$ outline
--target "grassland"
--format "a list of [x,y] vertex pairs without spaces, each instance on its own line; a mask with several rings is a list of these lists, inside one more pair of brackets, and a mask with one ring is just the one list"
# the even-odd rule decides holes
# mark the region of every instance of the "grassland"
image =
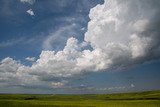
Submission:
[[129,93],[111,94],[94,94],[76,95],[68,95],[56,94],[58,95],[50,94],[46,95],[38,94],[0,94],[0,107],[160,107],[160,91],[148,91],[146,92]]

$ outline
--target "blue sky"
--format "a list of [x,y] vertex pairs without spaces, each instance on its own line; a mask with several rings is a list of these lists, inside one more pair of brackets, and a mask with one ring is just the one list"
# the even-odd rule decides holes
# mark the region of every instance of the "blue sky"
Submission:
[[[63,45],[61,46],[54,46],[57,47],[61,47],[61,48],[65,45],[66,39],[71,36],[75,36],[80,39],[83,40],[84,36],[83,36],[87,26],[87,23],[89,20],[88,16],[90,8],[95,6],[95,5],[99,3],[103,3],[103,1],[101,0],[94,1],[90,0],[77,1],[73,0],[69,2],[69,3],[64,0],[53,0],[55,1],[45,0],[46,1],[40,0],[36,1],[36,3],[32,4],[32,5],[28,3],[23,3],[18,0],[10,1],[2,0],[0,4],[1,4],[0,25],[0,31],[1,37],[0,41],[1,45],[1,49],[0,58],[2,59],[7,56],[9,56],[14,57],[18,59],[22,59],[28,56],[38,56],[43,48],[42,43],[45,38],[51,33],[53,33],[57,30],[63,27],[71,25],[74,23],[77,24],[74,32],[70,32],[70,35],[67,35],[68,37],[64,37],[64,41],[59,41],[63,43],[58,43],[58,45]],[[35,12],[35,16],[30,16],[26,11],[28,10],[31,9]],[[18,52],[16,52],[20,50],[22,53]],[[82,31],[81,28],[85,28]]]
[[[0,3],[0,80],[0,93],[66,93],[105,93],[118,92],[139,91],[160,89],[160,62],[159,60],[160,56],[159,25],[159,9],[158,4],[160,4],[159,0],[147,1],[142,0],[128,1],[122,0],[121,3],[117,0],[93,0],[43,0],[1,0]],[[135,8],[140,6],[142,8]],[[121,11],[125,9],[128,11]]]

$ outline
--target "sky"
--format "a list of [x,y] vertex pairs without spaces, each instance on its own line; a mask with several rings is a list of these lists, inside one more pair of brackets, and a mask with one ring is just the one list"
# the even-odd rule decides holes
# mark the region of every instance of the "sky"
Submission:
[[46,94],[50,93],[61,94],[77,94],[104,93],[127,92],[151,90],[156,90],[160,89],[160,6],[160,0],[79,0],[0,0],[0,93],[35,93]]

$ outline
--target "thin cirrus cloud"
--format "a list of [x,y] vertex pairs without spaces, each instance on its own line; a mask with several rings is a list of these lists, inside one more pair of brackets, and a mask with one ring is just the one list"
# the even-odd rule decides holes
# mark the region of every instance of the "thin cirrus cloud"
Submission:
[[65,42],[66,42],[68,38],[73,37],[78,37],[78,38],[82,35],[77,32],[81,30],[83,33],[85,29],[84,27],[82,30],[82,25],[78,23],[84,23],[85,21],[86,20],[82,17],[74,16],[76,17],[67,17],[55,19],[55,21],[59,21],[59,19],[62,23],[63,21],[63,25],[61,25],[57,26],[54,30],[51,30],[49,34],[46,38],[42,44],[42,49],[45,50],[54,50],[56,51],[64,48],[65,44]]
[[12,46],[20,43],[24,41],[24,38],[21,38],[17,39],[13,39],[1,42],[0,44],[0,48],[3,48]]
[[0,48],[7,48],[17,45],[21,45],[19,44],[24,45],[31,45],[35,43],[35,44],[42,41],[43,39],[43,38],[39,36],[39,37],[28,38],[24,37],[20,37],[16,39],[8,39],[10,40],[0,42]]
[[34,4],[36,0],[20,0],[20,2],[25,3]]
[[58,43],[63,41],[64,42],[68,39],[66,38],[69,38],[70,35],[73,35],[77,33],[74,31],[77,26],[75,23],[72,23],[72,24],[64,26],[61,27],[54,32],[53,32],[47,36],[47,37],[44,41],[42,45],[42,48],[45,50],[52,50],[57,48],[61,48],[59,47],[62,45],[66,45],[64,44],[66,43],[61,43],[61,45],[60,45],[57,45]]
[[[50,77],[57,78],[69,78],[75,75],[81,74],[85,72],[93,72],[106,71],[109,69],[125,69],[132,66],[143,63],[153,60],[159,59],[160,55],[160,41],[159,37],[160,33],[159,29],[160,25],[159,21],[160,21],[159,9],[160,1],[158,0],[110,0],[105,0],[104,4],[93,7],[90,11],[89,16],[91,20],[88,22],[88,26],[87,31],[85,34],[84,41],[90,44],[93,50],[85,49],[81,49],[83,48],[77,39],[72,37],[68,39],[65,46],[62,50],[57,52],[53,51],[42,51],[39,57],[35,63],[30,67],[26,66],[15,60],[9,57],[2,60],[0,66],[0,75],[1,81],[5,81],[9,84],[22,85],[28,86],[29,85],[43,85],[47,82],[40,78]],[[47,86],[51,87],[56,85],[59,86],[64,86],[68,82],[64,82],[60,79],[54,83],[48,80]],[[19,81],[14,83],[13,81]]]

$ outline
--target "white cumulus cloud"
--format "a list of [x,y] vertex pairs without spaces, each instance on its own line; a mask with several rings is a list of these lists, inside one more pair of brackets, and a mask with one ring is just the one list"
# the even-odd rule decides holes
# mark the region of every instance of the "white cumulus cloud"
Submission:
[[[158,29],[159,23],[159,8],[157,4],[160,4],[159,0],[133,0],[135,1],[129,0],[105,0],[105,3],[101,5],[98,5],[90,10],[90,12],[89,16],[91,20],[88,24],[88,30],[85,34],[85,41],[89,42],[94,49],[95,50],[100,49],[103,51],[104,55],[100,55],[104,57],[104,62],[108,62],[109,59],[112,63],[111,67],[123,67],[132,65],[145,62],[155,58],[155,57],[159,57],[160,54],[158,54],[160,45],[159,37],[160,33]],[[105,66],[104,65],[105,69],[109,67]]]
[[26,11],[29,15],[34,16],[35,15],[32,9],[30,9]]

